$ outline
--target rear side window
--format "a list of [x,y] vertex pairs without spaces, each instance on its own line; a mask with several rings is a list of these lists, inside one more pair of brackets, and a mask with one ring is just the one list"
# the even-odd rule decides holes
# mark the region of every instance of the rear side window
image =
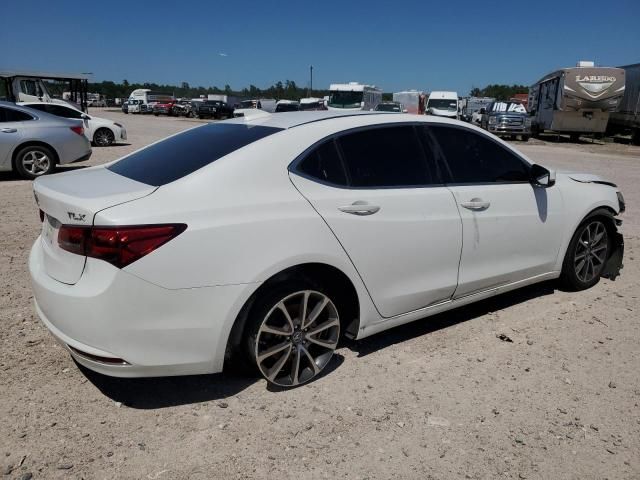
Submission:
[[529,170],[525,162],[507,149],[483,135],[466,129],[443,126],[430,126],[430,130],[434,135],[441,148],[446,159],[452,183],[459,183],[463,184],[474,183],[529,182]]
[[152,145],[123,159],[108,167],[109,170],[139,182],[155,186],[165,185],[189,174],[213,162],[242,147],[282,130],[280,128],[240,124],[220,124],[207,125],[192,129]]
[[33,120],[32,116],[24,112],[17,110],[9,109],[11,108],[0,107],[0,122],[19,122],[24,121]]
[[347,134],[339,138],[345,164],[353,187],[387,187],[420,186],[432,184],[432,179],[428,172],[423,150],[413,126],[397,126],[393,127],[376,128]]
[[305,157],[300,164],[299,170],[309,176],[331,184],[342,186],[346,185],[347,181],[343,166],[336,148],[334,141],[330,140],[315,149]]

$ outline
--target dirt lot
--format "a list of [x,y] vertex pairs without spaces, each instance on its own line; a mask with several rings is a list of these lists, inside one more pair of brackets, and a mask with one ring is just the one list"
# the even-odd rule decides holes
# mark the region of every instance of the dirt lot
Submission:
[[[341,348],[329,368],[330,373],[309,385],[290,391],[270,391],[263,380],[226,375],[163,379],[117,380],[81,371],[42,326],[34,314],[26,265],[29,248],[41,228],[29,183],[8,175],[0,176],[0,471],[6,478],[149,479],[278,478],[553,479],[640,479],[640,326],[638,321],[640,286],[640,147],[534,142],[516,146],[536,161],[558,169],[576,169],[600,174],[618,183],[627,197],[628,212],[623,215],[626,252],[624,273],[616,282],[604,281],[589,291],[573,294],[556,291],[553,284],[539,285],[405,326]],[[107,113],[101,115],[122,121],[129,130],[129,144],[95,150],[89,165],[103,163],[165,136],[194,125],[191,121]],[[506,334],[513,342],[499,341],[497,334]]]

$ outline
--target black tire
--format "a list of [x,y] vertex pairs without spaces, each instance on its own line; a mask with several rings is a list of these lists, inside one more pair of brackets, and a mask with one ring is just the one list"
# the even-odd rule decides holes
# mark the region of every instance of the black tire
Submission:
[[640,128],[636,128],[632,130],[631,141],[632,145],[640,146]]
[[94,145],[100,147],[105,147],[113,145],[115,142],[115,135],[110,129],[106,128],[100,128],[94,133],[93,142]]
[[[614,229],[611,218],[611,214],[606,210],[598,209],[587,216],[580,224],[576,230],[568,246],[563,263],[560,279],[560,286],[569,291],[578,291],[590,288],[598,283],[605,265],[611,254]],[[593,224],[601,224],[604,228],[605,236],[604,249],[595,251],[602,246],[591,245],[587,246],[584,242],[586,231],[589,227],[594,232]],[[579,258],[583,253],[592,258],[592,254],[598,254],[601,259],[595,266],[592,260],[591,270],[592,278],[586,275],[582,279],[578,272],[581,264]],[[589,275],[589,264],[583,266]]]
[[[301,328],[298,317],[290,316],[298,330],[294,330],[294,335],[286,336],[272,336],[271,339],[275,342],[289,343],[292,347],[291,355],[286,359],[282,367],[283,376],[269,379],[265,371],[267,359],[263,360],[263,365],[259,365],[257,356],[265,334],[259,332],[271,312],[278,312],[277,305],[288,298],[285,303],[295,312],[299,307],[302,299],[301,292],[311,292],[309,299],[309,305],[311,305],[313,295],[324,296],[330,300],[318,318],[326,315],[328,320],[322,319],[322,323],[333,318],[329,310],[337,315],[337,325],[327,330],[335,341],[336,347],[342,333],[340,326],[340,313],[341,309],[337,295],[330,293],[330,289],[307,280],[300,279],[275,285],[257,298],[248,316],[242,348],[245,357],[250,365],[270,384],[280,387],[296,387],[317,378],[330,361],[335,349],[325,351],[321,349],[314,351],[315,346],[310,342],[305,346],[312,355],[319,353],[318,370],[312,367],[309,358],[298,353],[303,360],[300,365],[306,364],[306,368],[301,372],[297,382],[293,381],[293,362],[296,357],[293,351],[300,342],[305,343],[306,335]],[[268,359],[277,363],[281,359],[275,360],[277,354]],[[294,337],[299,333],[302,340]]]
[[[14,161],[14,167],[18,174],[23,178],[32,180],[43,175],[49,174],[54,171],[56,163],[56,159],[55,155],[51,149],[47,147],[38,145],[24,147],[17,152]],[[42,156],[46,157],[48,160],[46,166],[43,164],[41,170],[35,166],[29,167],[34,164],[29,162],[35,161],[34,157],[40,158],[39,162],[43,161]]]
[[580,134],[578,133],[571,133],[570,136],[570,141],[573,143],[578,143],[580,140]]
[[521,135],[521,140],[524,142],[528,142],[530,137],[529,135]]

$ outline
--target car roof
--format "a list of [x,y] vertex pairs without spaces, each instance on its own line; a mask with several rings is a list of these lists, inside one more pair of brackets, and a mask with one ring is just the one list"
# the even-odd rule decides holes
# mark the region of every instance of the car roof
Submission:
[[400,114],[392,112],[362,111],[357,111],[343,112],[331,110],[327,111],[306,111],[282,112],[275,115],[259,110],[255,109],[255,114],[249,113],[244,117],[240,117],[227,121],[233,123],[264,126],[282,129],[289,129],[312,123],[352,117],[360,124],[375,124],[380,122],[381,120],[395,123],[400,122],[417,122],[451,124],[459,124],[460,122],[442,117],[417,115],[413,114]]

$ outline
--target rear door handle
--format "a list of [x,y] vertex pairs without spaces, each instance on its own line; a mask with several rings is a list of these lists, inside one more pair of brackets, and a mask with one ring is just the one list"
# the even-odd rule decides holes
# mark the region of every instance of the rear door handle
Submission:
[[371,205],[366,202],[362,201],[357,201],[350,205],[338,207],[339,210],[343,212],[359,216],[365,216],[374,214],[380,210],[380,207],[378,206]]
[[490,205],[490,202],[481,200],[480,198],[474,198],[469,201],[461,203],[461,206],[470,210],[478,211],[487,209]]
[[17,132],[17,129],[15,128],[2,128],[0,131],[4,133],[13,133]]

